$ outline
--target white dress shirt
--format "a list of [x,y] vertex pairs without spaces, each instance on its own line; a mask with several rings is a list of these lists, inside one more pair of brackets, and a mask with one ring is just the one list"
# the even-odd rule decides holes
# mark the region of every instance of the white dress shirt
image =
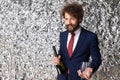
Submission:
[[[81,32],[81,28],[80,28],[73,33],[75,33],[73,46],[73,52],[77,44],[79,37],[79,36]],[[71,37],[71,33],[68,33],[67,43],[67,47],[68,49],[68,45]]]

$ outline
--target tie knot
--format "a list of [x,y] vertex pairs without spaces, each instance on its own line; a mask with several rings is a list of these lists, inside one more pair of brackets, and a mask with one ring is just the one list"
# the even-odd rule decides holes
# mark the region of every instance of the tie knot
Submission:
[[72,36],[75,36],[75,33],[71,33]]

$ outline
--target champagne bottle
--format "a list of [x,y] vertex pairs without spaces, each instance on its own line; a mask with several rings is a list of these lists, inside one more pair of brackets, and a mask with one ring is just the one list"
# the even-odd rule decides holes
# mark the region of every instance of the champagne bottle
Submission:
[[[66,72],[66,68],[63,62],[61,61],[63,60],[60,60],[60,64],[58,65],[56,65],[56,67],[58,74],[62,74]],[[54,54],[55,57],[59,57],[58,56],[55,46],[53,46]]]

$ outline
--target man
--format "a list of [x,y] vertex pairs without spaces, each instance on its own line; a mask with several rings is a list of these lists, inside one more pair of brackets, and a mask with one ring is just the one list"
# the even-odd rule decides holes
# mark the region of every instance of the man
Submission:
[[[66,26],[66,31],[60,33],[60,43],[59,56],[53,58],[53,62],[57,65],[59,65],[60,61],[61,60],[62,60],[67,68],[67,70],[65,74],[67,74],[67,76],[59,77],[58,75],[58,80],[81,80],[89,79],[94,72],[98,69],[101,63],[101,58],[100,51],[98,45],[98,39],[96,34],[87,30],[80,26],[80,24],[82,21],[83,17],[83,13],[84,13],[83,9],[81,5],[77,3],[69,3],[63,8],[62,13],[62,15],[64,19]],[[81,69],[82,62],[89,62],[89,61],[90,55],[92,60],[91,62],[85,69],[82,73]]]

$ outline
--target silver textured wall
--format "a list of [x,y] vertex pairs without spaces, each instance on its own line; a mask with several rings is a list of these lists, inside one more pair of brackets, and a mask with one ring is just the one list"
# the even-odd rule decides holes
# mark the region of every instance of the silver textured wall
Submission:
[[[61,8],[67,0],[0,0],[0,80],[55,80],[55,78],[57,74],[56,70],[52,62],[53,51],[52,50],[52,45],[57,45],[57,50],[59,46],[58,37],[59,39],[59,32],[65,30],[63,21],[60,17],[59,13]],[[102,58],[103,62],[101,66],[94,76],[90,79],[93,80],[120,80],[120,26],[120,1],[118,0],[74,0],[77,1],[83,4],[85,12],[84,19],[84,20],[81,25],[87,29],[92,31],[98,34],[100,44],[99,45],[101,50]]]

